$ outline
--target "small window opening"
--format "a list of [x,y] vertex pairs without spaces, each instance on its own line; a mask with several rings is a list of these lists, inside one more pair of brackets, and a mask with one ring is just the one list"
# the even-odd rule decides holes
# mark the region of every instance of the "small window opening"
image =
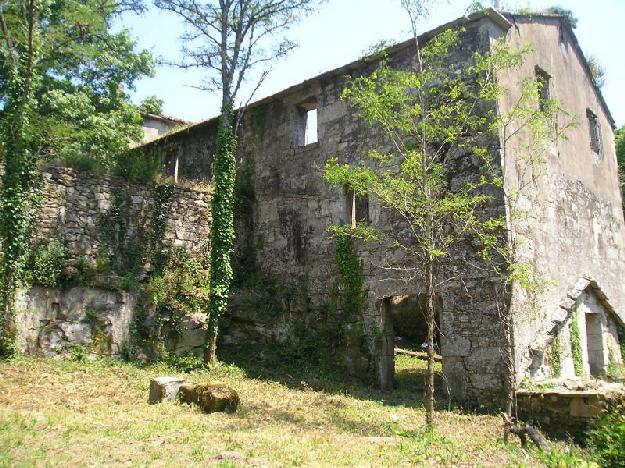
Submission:
[[591,148],[595,153],[600,154],[602,149],[601,140],[601,131],[597,115],[589,109],[587,109],[587,116],[589,125],[590,139],[590,144]]
[[345,192],[346,194],[345,198],[346,206],[346,214],[351,226],[355,228],[357,223],[370,223],[369,212],[369,200],[368,195],[359,195],[353,190],[347,188]]
[[543,112],[547,109],[547,104],[551,98],[550,85],[551,76],[545,71],[541,67],[535,66],[536,81],[538,85],[539,101],[539,109]]
[[597,313],[585,313],[586,325],[586,336],[588,357],[590,374],[594,377],[600,377],[604,371],[604,356],[603,333],[601,314]]
[[311,101],[300,104],[298,110],[299,120],[297,140],[298,146],[304,146],[318,142],[317,110],[318,106],[316,100]]

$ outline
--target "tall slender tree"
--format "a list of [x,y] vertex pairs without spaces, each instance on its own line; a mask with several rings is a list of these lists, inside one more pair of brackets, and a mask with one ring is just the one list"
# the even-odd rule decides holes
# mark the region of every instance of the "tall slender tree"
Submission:
[[[505,276],[515,255],[509,249],[506,219],[500,216],[487,217],[487,208],[494,192],[506,199],[498,151],[494,151],[502,130],[518,132],[529,127],[544,129],[557,106],[551,104],[543,111],[538,103],[540,85],[533,78],[522,81],[523,99],[504,114],[498,112],[496,103],[505,91],[497,82],[498,72],[515,69],[521,65],[524,51],[514,51],[501,42],[486,54],[474,53],[469,64],[450,66],[451,54],[459,44],[463,31],[446,30],[424,44],[420,44],[415,25],[417,19],[427,13],[428,4],[404,2],[413,23],[415,59],[412,70],[391,69],[384,59],[372,74],[351,79],[341,96],[359,113],[362,119],[380,129],[388,143],[387,150],[377,149],[368,153],[368,163],[351,166],[332,159],[325,165],[325,178],[330,184],[347,187],[359,195],[373,194],[383,207],[397,213],[402,219],[410,235],[404,239],[379,233],[379,239],[393,248],[401,248],[405,255],[401,263],[381,266],[421,280],[427,301],[425,313],[427,328],[426,425],[432,428],[434,412],[434,371],[435,301],[438,285],[443,283],[441,263],[456,246],[479,240],[481,247],[477,253],[488,268],[492,266]],[[474,167],[473,177],[450,184],[453,174],[450,170],[453,161]],[[362,236],[362,229],[342,228],[341,233]],[[508,361],[513,362],[508,334],[504,339]],[[501,321],[510,333],[510,319],[506,316]]]
[[123,12],[142,10],[140,0],[0,0],[0,153],[4,166],[0,205],[0,239],[2,250],[0,268],[2,312],[0,331],[2,354],[12,354],[14,347],[14,294],[22,273],[25,253],[28,247],[38,178],[37,163],[46,158],[91,157],[105,166],[113,166],[117,154],[128,148],[128,140],[140,138],[140,114],[136,107],[130,104],[123,90],[124,86],[131,87],[136,79],[153,71],[153,60],[148,52],[134,52],[134,44],[127,31],[111,33],[112,20]]
[[[38,0],[26,0],[18,2],[5,2],[0,5],[0,25],[4,42],[3,53],[6,63],[6,98],[4,102],[3,118],[0,124],[1,140],[1,151],[4,158],[4,171],[1,190],[0,231],[3,250],[2,261],[2,320],[0,332],[0,354],[6,356],[14,353],[15,328],[14,309],[13,304],[15,291],[27,245],[29,224],[28,211],[32,181],[34,177],[34,160],[31,121],[33,97],[33,90],[39,78],[35,72],[40,40],[37,26],[42,3]],[[8,17],[7,10],[14,14]]]
[[208,333],[205,348],[205,361],[214,364],[216,360],[216,349],[220,317],[226,312],[233,273],[231,262],[235,236],[233,215],[236,172],[236,134],[243,115],[243,109],[252,97],[248,97],[238,112],[234,111],[241,88],[253,69],[264,66],[256,82],[256,91],[268,74],[268,65],[273,61],[287,54],[296,44],[285,38],[275,38],[290,28],[303,13],[310,12],[320,0],[154,0],[157,7],[174,13],[184,21],[187,31],[181,38],[184,60],[171,64],[184,68],[198,68],[206,71],[205,81],[199,88],[209,91],[221,90],[221,108],[214,168],[215,194],[213,201],[213,220],[211,246],[211,267]]

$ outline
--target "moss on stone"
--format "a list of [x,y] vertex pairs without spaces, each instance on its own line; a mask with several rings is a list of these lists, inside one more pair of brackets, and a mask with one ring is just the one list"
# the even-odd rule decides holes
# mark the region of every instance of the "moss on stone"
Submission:
[[180,402],[188,404],[196,404],[204,413],[221,412],[235,412],[238,406],[240,399],[236,391],[229,387],[219,384],[202,384],[186,383],[180,386],[178,397]]

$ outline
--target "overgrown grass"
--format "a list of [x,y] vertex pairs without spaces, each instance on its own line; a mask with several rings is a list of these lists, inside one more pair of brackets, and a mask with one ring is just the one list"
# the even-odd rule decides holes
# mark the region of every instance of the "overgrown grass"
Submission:
[[[212,370],[198,369],[186,361],[184,367],[188,372],[163,364],[145,366],[113,361],[76,362],[51,359],[22,358],[0,364],[0,466],[61,465],[154,465],[177,466],[208,464],[219,454],[230,451],[240,452],[251,465],[378,466],[439,465],[534,466],[543,464],[522,450],[515,441],[506,447],[500,439],[501,423],[499,416],[470,414],[460,411],[436,411],[436,432],[429,433],[424,430],[424,412],[414,379],[412,388],[407,379],[394,391],[384,393],[356,384],[332,368],[309,368],[258,353],[253,360],[239,352],[226,357],[225,363]],[[241,405],[235,414],[202,414],[193,408],[171,403],[148,406],[147,397],[150,377],[174,374],[195,381],[220,382],[234,387],[241,395]],[[398,371],[423,366],[420,362],[404,357],[398,359]]]

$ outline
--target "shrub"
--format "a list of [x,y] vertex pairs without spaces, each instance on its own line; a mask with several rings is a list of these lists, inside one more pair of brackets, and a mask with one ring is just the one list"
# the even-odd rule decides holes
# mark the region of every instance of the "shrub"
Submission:
[[625,467],[625,401],[621,401],[618,405],[606,411],[602,417],[597,422],[594,429],[590,433],[590,444],[595,449],[598,460],[602,466],[619,467]]
[[130,182],[137,183],[146,183],[154,180],[161,167],[159,159],[153,155],[145,152],[140,149],[135,149],[124,152],[118,156],[116,161],[115,174],[124,178]]
[[46,287],[57,287],[61,284],[63,269],[67,254],[64,246],[57,239],[49,242],[40,242],[35,245],[27,261],[27,281],[33,285],[38,285]]
[[88,156],[80,154],[72,154],[65,155],[62,160],[63,165],[74,169],[80,172],[88,172],[97,174],[101,174],[107,172],[100,162]]

